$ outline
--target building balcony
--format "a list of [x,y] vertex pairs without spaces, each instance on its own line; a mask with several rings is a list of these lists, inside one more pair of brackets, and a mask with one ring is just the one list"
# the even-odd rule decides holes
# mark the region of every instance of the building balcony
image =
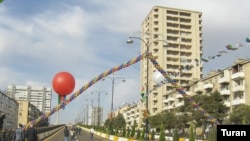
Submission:
[[245,99],[234,99],[232,103],[232,105],[234,105],[245,104]]
[[221,83],[219,84],[224,83],[229,83],[230,82],[230,78],[228,77],[221,77],[223,78],[219,78],[218,83]]
[[171,97],[167,99],[170,101],[174,101],[174,99],[175,98]]
[[230,95],[230,90],[226,89],[224,89],[220,91],[220,94],[223,95]]
[[159,16],[158,12],[154,12],[153,15],[154,17],[158,17]]
[[169,100],[168,99],[164,99],[163,102],[164,103],[168,103]]
[[206,83],[208,84],[204,84],[204,89],[212,89],[214,85],[211,83]]
[[172,106],[168,106],[168,109],[173,109],[175,107],[171,105]]
[[164,105],[163,110],[167,110],[172,109],[175,107],[171,105],[167,105],[169,106],[165,106]]
[[158,19],[153,19],[153,22],[157,24],[158,24],[159,20],[158,22]]
[[154,26],[153,27],[154,30],[158,30],[159,28],[160,27],[156,25]]
[[235,80],[244,79],[245,75],[244,77],[244,72],[239,72],[232,74],[232,76],[231,76],[233,80]]
[[196,87],[198,88],[194,88],[194,92],[198,93],[196,92],[202,92],[202,88],[200,87]]
[[232,89],[233,92],[240,92],[245,91],[245,87],[242,85],[237,85],[239,86],[234,86]]
[[179,107],[184,105],[184,101],[182,102],[178,102],[176,103],[176,107]]
[[179,99],[183,98],[182,94],[178,94],[177,93],[176,98]]
[[230,107],[230,105],[231,105],[229,101],[224,101],[224,105],[228,107]]

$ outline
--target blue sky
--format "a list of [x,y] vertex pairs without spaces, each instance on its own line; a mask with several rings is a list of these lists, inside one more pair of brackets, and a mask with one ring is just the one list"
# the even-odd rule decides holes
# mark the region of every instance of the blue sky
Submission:
[[[75,92],[85,84],[100,74],[137,56],[139,52],[140,46],[139,41],[131,45],[126,44],[127,38],[134,33],[140,31],[140,25],[151,9],[155,5],[199,11],[203,13],[202,20],[203,29],[204,57],[215,55],[220,49],[224,49],[227,44],[245,43],[245,38],[250,36],[250,26],[249,9],[250,1],[246,0],[237,1],[233,0],[157,0],[150,1],[140,0],[117,0],[113,1],[109,0],[87,0],[83,1],[77,0],[17,0],[5,0],[0,6],[0,89],[5,89],[8,84],[25,85],[32,85],[52,87],[52,80],[55,74],[62,71],[68,71],[75,77],[76,83]],[[107,79],[106,81],[99,82],[84,92],[73,101],[66,106],[65,110],[60,110],[60,123],[66,123],[74,121],[77,116],[82,110],[84,104],[90,104],[89,99],[93,96],[89,93],[98,89],[109,92],[107,95],[102,94],[100,103],[106,111],[110,110],[111,104],[111,81]],[[116,76],[122,76],[126,77],[126,83],[122,83],[118,79],[115,83],[114,99],[114,107],[118,107],[127,102],[130,103],[139,99],[139,63],[116,73]],[[215,60],[204,63],[204,71],[207,72],[213,70],[222,69],[232,64],[237,57],[250,57],[248,45],[236,51],[232,51]],[[53,90],[52,108],[57,104],[57,95]],[[94,105],[97,105],[97,93],[94,96]],[[53,123],[55,120],[56,114],[50,116]]]

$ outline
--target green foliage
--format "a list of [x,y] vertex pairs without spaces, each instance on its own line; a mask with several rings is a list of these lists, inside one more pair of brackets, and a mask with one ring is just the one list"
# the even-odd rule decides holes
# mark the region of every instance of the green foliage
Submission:
[[153,130],[151,134],[151,140],[154,140],[155,138],[155,131]]
[[163,126],[163,125],[162,123],[161,128],[160,134],[159,141],[166,141],[165,134],[165,130]]
[[122,135],[124,138],[126,135],[126,129],[124,125]]
[[122,114],[120,113],[119,112],[117,116],[113,118],[113,123],[112,121],[113,126],[119,129],[122,129],[126,124],[125,120]]
[[115,130],[115,135],[118,135],[119,131],[119,129],[117,127]]
[[216,133],[216,128],[215,127],[211,127],[209,130],[208,137],[208,141],[216,141],[217,140]]
[[127,133],[126,137],[130,137],[131,135],[131,130],[129,129],[127,129]]
[[244,115],[242,122],[243,125],[246,125],[247,124],[246,117]]
[[104,126],[108,128],[109,130],[109,134],[113,134],[111,135],[115,134],[114,131],[114,129],[119,130],[123,129],[124,126],[126,126],[126,123],[124,118],[122,114],[118,113],[118,114],[117,116],[112,118],[113,119],[107,119],[104,124]]
[[174,130],[173,141],[179,141],[179,134],[177,129]]
[[242,104],[238,106],[237,106],[230,115],[230,121],[235,124],[246,124],[250,123],[250,106],[248,105]]
[[[224,104],[223,98],[218,91],[213,92],[215,93],[207,94],[201,94],[193,96],[192,99],[205,111],[214,118],[218,120],[221,124],[223,120],[227,115],[228,109]],[[190,102],[186,99],[185,100],[185,104],[180,109],[179,108],[180,112],[184,113],[185,117],[188,118],[188,121],[194,121],[195,119],[197,127],[198,126],[202,126],[202,125],[207,123],[211,123],[211,120],[208,119],[207,116],[206,116],[200,112],[197,111]]]
[[0,0],[0,4],[1,3],[5,0]]
[[175,123],[177,122],[177,119],[174,112],[166,111],[164,111],[154,116],[152,116],[148,118],[151,125],[151,127],[157,128],[161,128],[162,124],[164,125],[164,129],[171,129],[175,127]]
[[141,133],[139,129],[137,130],[136,139],[140,139]]
[[189,141],[195,141],[195,137],[194,128],[193,124],[190,124],[189,135]]
[[142,141],[144,140],[145,134],[145,129],[143,129],[142,133],[139,140]]
[[109,119],[105,120],[104,125],[105,127],[109,127],[111,123],[111,121],[112,120]]
[[133,124],[131,133],[130,137],[134,137],[135,133],[135,126]]

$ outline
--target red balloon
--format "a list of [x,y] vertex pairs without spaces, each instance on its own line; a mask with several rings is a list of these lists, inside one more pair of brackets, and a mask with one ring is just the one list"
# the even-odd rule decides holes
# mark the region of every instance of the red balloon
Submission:
[[68,95],[68,94],[72,93],[73,89],[74,91],[75,85],[75,80],[74,78],[70,73],[66,72],[60,72],[58,73],[54,76],[52,84],[53,84],[53,88],[57,94],[61,95],[62,96]]

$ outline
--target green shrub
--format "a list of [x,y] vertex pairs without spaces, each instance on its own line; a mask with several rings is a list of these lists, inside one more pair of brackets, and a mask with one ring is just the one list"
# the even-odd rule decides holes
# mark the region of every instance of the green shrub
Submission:
[[192,123],[190,126],[189,133],[189,141],[195,141],[194,127]]
[[217,140],[216,133],[216,128],[214,126],[209,129],[208,137],[208,141],[216,141]]
[[177,129],[174,130],[173,141],[179,141],[179,134],[177,130]]
[[160,134],[159,141],[166,141],[165,134],[165,129],[163,127],[163,123],[161,126]]

